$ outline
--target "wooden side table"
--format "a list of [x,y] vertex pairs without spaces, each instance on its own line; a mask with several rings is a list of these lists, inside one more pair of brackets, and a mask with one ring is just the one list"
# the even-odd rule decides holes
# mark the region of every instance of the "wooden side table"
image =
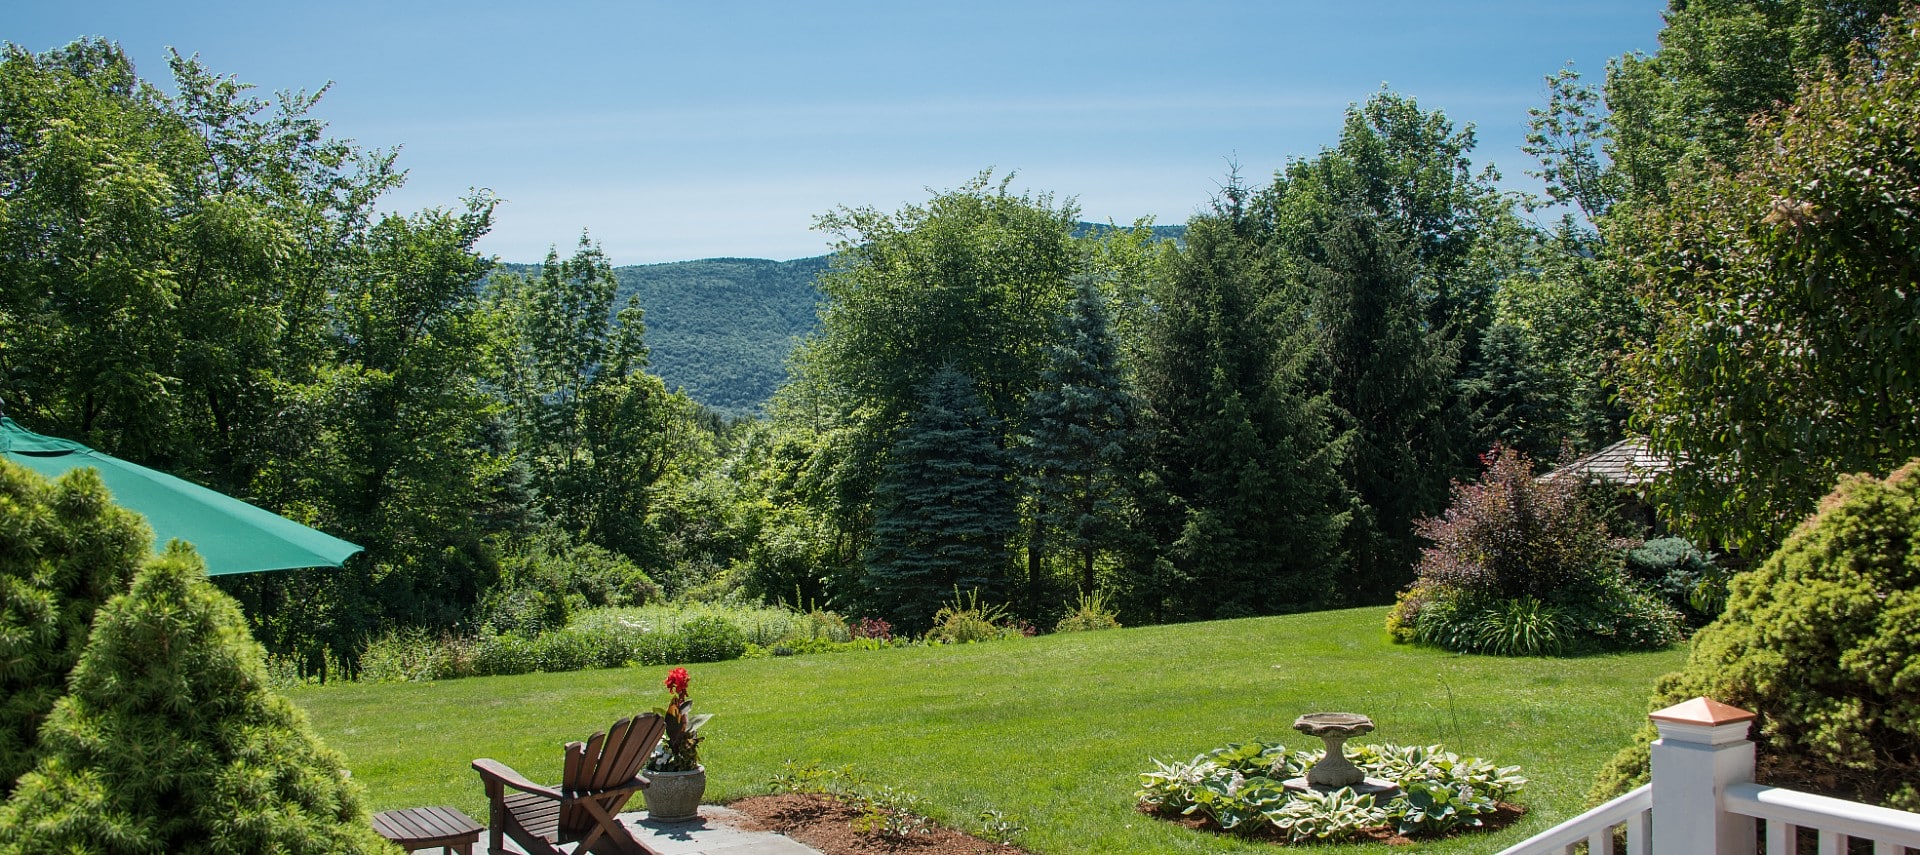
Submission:
[[375,815],[371,823],[378,834],[410,851],[439,846],[444,853],[472,854],[472,849],[484,828],[462,812],[452,807],[429,807],[386,811]]

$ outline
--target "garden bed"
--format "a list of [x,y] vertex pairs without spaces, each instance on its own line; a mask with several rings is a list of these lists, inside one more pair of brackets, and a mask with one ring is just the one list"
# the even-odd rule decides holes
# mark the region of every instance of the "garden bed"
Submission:
[[747,817],[739,826],[747,830],[776,832],[818,849],[828,855],[1028,855],[1027,850],[1011,845],[993,843],[957,830],[940,826],[929,826],[926,833],[903,835],[884,834],[856,829],[856,823],[863,815],[859,809],[831,796],[817,793],[783,793],[741,799],[727,805]]
[[[1226,830],[1208,816],[1170,816],[1160,812],[1151,804],[1142,801],[1137,807],[1140,813],[1197,831],[1205,831],[1279,845],[1290,845],[1286,835],[1273,827],[1251,833]],[[1493,813],[1481,817],[1482,825],[1477,828],[1459,829],[1455,834],[1473,834],[1498,832],[1523,818],[1528,811],[1522,806],[1506,802],[1498,802]],[[1360,830],[1360,839],[1390,845],[1407,845],[1422,842],[1397,833],[1389,824]]]

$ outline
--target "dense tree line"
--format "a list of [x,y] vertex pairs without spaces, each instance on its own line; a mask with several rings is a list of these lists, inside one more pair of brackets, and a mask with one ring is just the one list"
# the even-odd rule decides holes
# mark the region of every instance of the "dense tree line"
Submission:
[[1885,3],[1729,2],[1675,4],[1658,53],[1619,58],[1597,86],[1566,70],[1551,77],[1529,141],[1547,198],[1498,192],[1494,172],[1474,167],[1475,134],[1413,98],[1384,90],[1349,108],[1338,140],[1258,182],[1232,174],[1210,205],[1168,240],[1166,227],[1084,228],[1072,201],[1016,192],[990,173],[896,211],[841,207],[818,220],[834,240],[815,333],[800,344],[766,418],[728,423],[652,375],[641,307],[591,240],[535,266],[502,268],[475,252],[495,203],[483,195],[412,215],[379,214],[375,203],[402,180],[391,155],[330,139],[311,113],[319,93],[258,100],[243,86],[176,57],[172,96],[140,80],[116,46],[93,40],[38,56],[9,47],[0,79],[0,393],[18,419],[259,502],[369,547],[345,570],[226,581],[268,647],[319,661],[397,623],[464,631],[483,625],[500,592],[582,554],[631,591],[786,600],[922,628],[941,603],[976,594],[1044,626],[1082,594],[1104,593],[1134,621],[1203,619],[1388,602],[1412,580],[1428,519],[1496,443],[1544,460],[1642,431],[1680,464],[1659,495],[1684,531],[1757,550],[1778,539],[1838,473],[1912,455],[1914,346],[1903,237],[1911,98]]
[[224,584],[246,604],[257,635],[278,652],[348,659],[370,635],[398,623],[450,630],[472,622],[475,602],[499,582],[499,563],[537,529],[610,548],[631,562],[658,561],[662,538],[646,529],[652,490],[705,452],[691,403],[648,374],[638,311],[612,312],[613,278],[600,251],[586,242],[566,261],[553,257],[538,276],[487,277],[493,262],[473,249],[491,225],[494,200],[479,194],[448,209],[386,215],[374,206],[403,179],[391,155],[332,139],[311,112],[322,93],[289,93],[269,101],[177,54],[171,62],[175,96],[141,79],[117,45],[93,39],[38,56],[9,45],[0,77],[0,392],[12,417],[40,432],[70,437],[264,505],[366,546],[344,570],[229,578]]

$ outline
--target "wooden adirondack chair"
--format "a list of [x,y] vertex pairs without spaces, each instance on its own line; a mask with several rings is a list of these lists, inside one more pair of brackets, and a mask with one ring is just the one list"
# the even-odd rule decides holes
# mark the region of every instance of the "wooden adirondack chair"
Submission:
[[640,773],[664,732],[664,721],[654,713],[619,720],[603,733],[597,733],[584,742],[567,742],[561,784],[551,787],[536,785],[503,763],[482,757],[471,764],[483,779],[489,802],[489,851],[504,855],[503,834],[532,855],[566,855],[560,844],[577,843],[574,853],[653,853],[614,819],[632,795],[650,784]]

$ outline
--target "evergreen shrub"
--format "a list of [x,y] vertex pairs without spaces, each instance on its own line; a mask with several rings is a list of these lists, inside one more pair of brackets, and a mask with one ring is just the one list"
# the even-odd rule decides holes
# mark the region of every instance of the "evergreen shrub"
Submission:
[[[1759,714],[1752,736],[1758,745],[1760,779],[1776,784],[1871,802],[1909,811],[1920,810],[1920,458],[1881,481],[1864,475],[1847,477],[1762,566],[1734,577],[1724,614],[1696,634],[1688,664],[1658,681],[1653,710],[1703,695]],[[1594,788],[1595,798],[1609,797],[1646,781],[1648,748],[1656,733],[1650,724],[1609,765]]]
[[399,851],[373,832],[358,787],[346,778],[342,759],[314,734],[300,710],[268,687],[263,648],[252,639],[237,603],[206,581],[203,564],[191,548],[176,544],[138,573],[129,592],[114,596],[102,609],[69,686],[40,732],[46,752],[0,809],[0,853],[219,852],[382,853]]
[[1608,528],[1599,503],[1574,479],[1535,479],[1531,459],[1511,449],[1498,446],[1484,458],[1488,468],[1480,483],[1455,485],[1452,504],[1441,517],[1416,521],[1417,532],[1434,544],[1423,551],[1414,585],[1401,595],[1386,624],[1394,639],[1431,644],[1455,651],[1504,655],[1551,655],[1588,650],[1648,649],[1666,646],[1682,637],[1683,621],[1679,613],[1623,570],[1621,550]]
[[113,504],[97,473],[90,469],[75,470],[52,483],[24,468],[0,460],[0,798],[10,791],[15,780],[34,765],[40,755],[37,732],[67,686],[68,675],[80,658],[99,607],[125,587],[148,554],[153,538],[142,518]]
[[1731,574],[1714,563],[1711,557],[1685,538],[1667,537],[1648,541],[1626,553],[1625,566],[1630,576],[1655,590],[1671,605],[1685,615],[1691,625],[1700,626],[1717,617],[1725,604],[1726,586]]

